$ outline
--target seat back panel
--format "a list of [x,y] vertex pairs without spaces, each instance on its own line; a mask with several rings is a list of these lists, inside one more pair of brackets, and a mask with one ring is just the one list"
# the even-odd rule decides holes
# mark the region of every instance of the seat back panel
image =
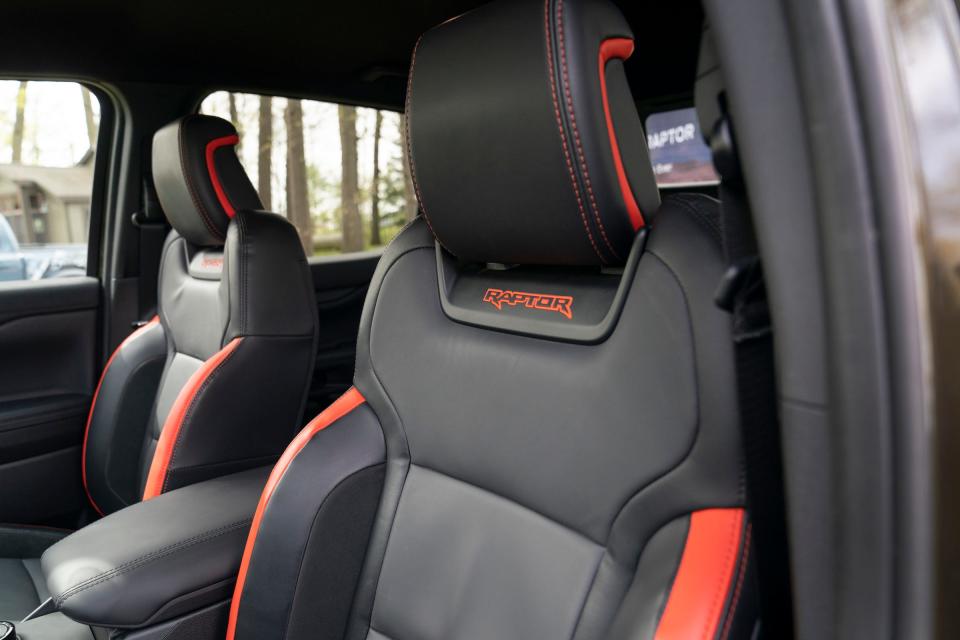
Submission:
[[571,635],[604,551],[600,546],[568,528],[510,500],[432,470],[412,464],[408,474],[389,541],[375,601],[372,626],[390,637],[435,640],[454,638],[465,640],[517,637],[565,638]]
[[[691,330],[683,291],[660,262],[643,258],[617,327],[606,342],[588,346],[485,330],[450,321],[438,303],[436,265],[431,250],[418,250],[399,259],[384,280],[370,332],[372,369],[396,408],[406,436],[412,462],[436,470],[522,504],[572,528],[597,543],[605,544],[614,517],[634,493],[678,464],[692,444],[697,425],[698,403]],[[417,345],[416,349],[398,349],[397,345]]]
[[199,278],[190,273],[190,266],[194,251],[183,237],[173,233],[165,246],[162,259],[159,283],[159,312],[163,323],[168,332],[168,338],[175,353],[187,355],[205,361],[221,348],[224,330],[223,322],[220,316],[219,292],[221,287],[221,280],[218,273]]
[[[535,599],[524,606],[526,628],[552,631],[542,637],[595,638],[608,630],[626,594],[639,589],[643,602],[669,592],[675,564],[658,571],[645,561],[646,581],[637,586],[634,578],[642,551],[666,527],[671,558],[683,543],[684,525],[666,526],[707,507],[740,507],[743,503],[742,466],[734,400],[729,318],[712,304],[712,290],[724,270],[719,246],[697,218],[715,211],[715,202],[697,196],[666,199],[631,283],[619,321],[605,342],[589,345],[519,335],[460,323],[446,316],[439,301],[436,259],[416,225],[406,231],[394,254],[386,257],[371,297],[376,304],[363,325],[357,383],[381,419],[394,456],[410,463],[388,474],[387,486],[401,486],[398,500],[381,504],[382,548],[368,554],[368,574],[377,587],[359,595],[356,634],[372,628],[388,637],[472,637],[473,623],[455,618],[424,622],[425,611],[458,611],[457,594],[470,593],[470,609],[480,607],[477,637],[516,637],[516,619],[500,630],[494,625],[511,620],[513,600],[499,601],[484,589],[504,588],[522,601],[525,587],[550,599],[541,610]],[[490,496],[508,512],[530,513],[587,545],[589,561],[561,577],[551,573],[577,557],[577,551],[543,544],[533,549],[501,532],[500,526],[524,540],[525,522],[485,513],[476,495]],[[562,618],[549,608],[556,601],[575,613],[559,631],[552,626]],[[483,541],[483,563],[474,548],[458,546],[471,538]],[[530,567],[541,551],[550,554],[549,567]],[[368,623],[363,623],[364,599],[372,607]],[[556,582],[565,583],[570,593],[557,594]],[[536,586],[523,583],[535,575]]]
[[[291,223],[279,215],[259,210],[262,206],[233,149],[238,140],[234,125],[222,119],[193,114],[165,126],[153,137],[152,164],[157,193],[172,228],[162,250],[158,289],[158,321],[148,340],[143,337],[120,349],[115,375],[104,377],[101,409],[90,413],[102,418],[91,425],[91,455],[84,455],[85,467],[99,471],[122,458],[112,473],[124,487],[110,487],[108,510],[116,510],[139,498],[148,499],[175,487],[273,462],[300,425],[313,370],[317,336],[317,309],[313,285],[300,237]],[[125,356],[150,344],[151,388],[142,394]],[[135,392],[144,399],[138,403],[139,414],[118,410]],[[92,503],[103,482],[89,483]]]
[[[346,634],[348,640],[415,640],[513,638],[597,640],[614,628],[619,637],[654,638],[667,608],[669,628],[690,619],[691,629],[670,637],[715,639],[732,628],[749,551],[730,319],[712,300],[726,267],[717,238],[717,202],[693,196],[660,199],[643,145],[640,123],[620,63],[606,65],[605,46],[616,40],[620,59],[632,51],[630,28],[612,3],[593,0],[501,0],[427,31],[415,48],[407,87],[406,138],[412,176],[423,216],[404,229],[384,253],[369,289],[358,336],[355,384],[382,428],[386,451],[384,484]],[[310,638],[314,631],[253,633],[269,614],[244,605],[288,586],[269,571],[302,559],[254,536],[247,543],[257,559],[236,591],[239,638]],[[288,494],[310,515],[330,494],[289,486]],[[734,522],[714,537],[712,521]],[[600,327],[602,331],[562,331],[553,327]],[[257,551],[270,548],[286,555],[272,560]],[[632,216],[631,199],[641,203],[643,216]],[[616,146],[638,147],[620,156]],[[287,515],[301,527],[304,515]],[[698,586],[700,571],[711,578]]]
[[154,441],[158,440],[165,419],[174,403],[179,392],[190,378],[202,365],[204,361],[189,355],[175,352],[170,355],[162,378],[154,407],[151,435]]

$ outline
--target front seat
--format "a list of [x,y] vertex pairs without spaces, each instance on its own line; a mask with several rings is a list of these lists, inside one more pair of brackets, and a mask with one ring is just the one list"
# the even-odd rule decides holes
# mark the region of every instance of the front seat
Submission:
[[622,63],[633,50],[632,33],[612,3],[584,0],[500,1],[435,27],[416,44],[407,90],[407,142],[422,214],[385,250],[369,290],[358,340],[355,386],[303,429],[275,466],[255,514],[232,603],[227,639],[430,640],[653,638],[657,639],[750,638],[757,617],[750,520],[746,513],[730,319],[713,305],[713,293],[723,273],[716,200],[694,194],[659,198]]
[[[153,172],[158,197],[173,228],[163,247],[158,288],[158,316],[127,338],[108,361],[94,395],[83,447],[83,482],[93,507],[102,515],[178,487],[274,462],[299,428],[313,367],[317,326],[315,295],[305,255],[295,228],[283,217],[265,212],[233,149],[238,137],[232,124],[218,118],[192,114],[157,131],[153,145]],[[37,558],[65,532],[11,527],[0,529],[0,620],[19,620],[47,597]]]

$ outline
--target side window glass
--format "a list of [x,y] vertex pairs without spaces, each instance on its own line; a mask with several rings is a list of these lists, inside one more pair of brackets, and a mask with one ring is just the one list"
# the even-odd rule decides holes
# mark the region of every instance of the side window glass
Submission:
[[80,84],[71,82],[0,80],[0,281],[33,280],[86,275],[87,245],[96,143],[100,116],[100,105],[95,96]]
[[705,144],[694,107],[650,114],[646,120],[646,129],[649,151],[658,185],[662,187],[679,187],[717,184],[719,178],[713,166],[710,148]]
[[404,149],[402,115],[394,112],[309,100],[218,91],[203,100],[200,112],[230,120],[237,128],[240,138],[237,152],[259,193],[265,208],[285,216],[296,226],[308,257],[357,252],[383,247],[418,211]]

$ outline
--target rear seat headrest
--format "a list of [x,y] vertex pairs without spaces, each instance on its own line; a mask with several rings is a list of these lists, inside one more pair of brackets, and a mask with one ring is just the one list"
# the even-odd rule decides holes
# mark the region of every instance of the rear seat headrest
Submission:
[[192,244],[206,247],[224,245],[228,224],[238,209],[262,209],[260,198],[236,156],[235,147],[239,140],[235,127],[224,119],[204,115],[190,115],[179,119],[160,129],[154,136],[152,151],[152,167],[155,186],[160,203],[170,223],[177,232]]
[[624,74],[623,61],[633,52],[633,36],[626,21],[612,2],[589,0],[499,0],[428,31],[417,44],[412,58],[407,94],[407,141],[416,192],[425,218],[443,247],[466,261],[548,265],[615,265],[624,263],[636,233],[659,205],[659,195],[648,157],[644,132]]

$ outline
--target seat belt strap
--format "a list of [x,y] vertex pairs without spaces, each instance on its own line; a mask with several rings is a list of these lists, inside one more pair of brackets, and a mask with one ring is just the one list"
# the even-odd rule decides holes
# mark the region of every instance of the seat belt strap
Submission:
[[[745,189],[739,175],[739,165],[732,149],[723,151],[725,161],[716,163],[724,175],[719,191],[721,203],[721,238],[728,268],[716,293],[716,304],[731,314],[738,400],[746,477],[748,507],[753,525],[761,601],[761,636],[768,638],[792,638],[792,608],[788,542],[786,525],[774,355],[770,317],[762,271],[751,221],[750,208]],[[712,147],[715,139],[728,142],[732,146],[732,135],[728,130],[723,136],[711,136]],[[727,128],[727,122],[723,118],[717,126]]]

